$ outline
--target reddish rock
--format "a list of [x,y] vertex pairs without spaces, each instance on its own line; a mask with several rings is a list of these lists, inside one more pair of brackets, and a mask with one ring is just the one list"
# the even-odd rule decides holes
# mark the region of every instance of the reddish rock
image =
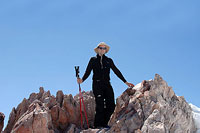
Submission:
[[4,131],[4,133],[10,133],[16,121],[16,110],[17,109],[13,108],[9,116],[8,124],[7,125]]
[[65,95],[63,101],[63,107],[67,112],[69,116],[69,122],[76,125],[79,125],[80,116],[79,111],[79,107],[78,109],[77,103],[74,99],[71,94],[69,95]]
[[56,100],[59,104],[60,107],[62,107],[62,106],[64,95],[62,91],[58,91],[56,95]]
[[[109,129],[104,128],[100,131],[97,129],[86,129],[87,127],[86,120],[84,112],[83,103],[81,112],[83,116],[83,126],[85,130],[80,129],[81,125],[80,114],[80,96],[79,94],[73,97],[72,95],[64,95],[62,91],[57,91],[56,97],[50,94],[50,91],[45,92],[43,87],[40,87],[39,93],[32,93],[28,100],[23,98],[23,101],[18,105],[16,109],[14,107],[10,114],[8,123],[4,131],[4,133],[51,133],[95,133],[99,132],[104,133],[117,132],[131,132],[140,133],[144,132],[146,133],[157,132],[161,133],[168,132],[195,132],[196,130],[192,114],[191,108],[184,98],[176,96],[174,92],[160,76],[156,73],[154,80],[145,80],[141,83],[132,88],[129,88],[120,95],[117,99],[115,110],[110,119],[109,124],[111,128]],[[88,92],[82,92],[83,98],[90,127],[93,127],[94,123],[95,111],[95,100],[92,91]],[[0,131],[3,127],[3,123],[4,116],[0,114]]]
[[4,120],[5,116],[1,111],[0,113],[0,133],[1,133],[2,130],[4,126]]
[[14,126],[11,132],[22,133],[31,133],[33,132],[38,133],[42,132],[43,133],[48,133],[52,131],[53,131],[52,128],[51,115],[47,112],[49,112],[48,108],[45,108],[42,103],[38,100],[35,100],[29,107],[28,111],[23,114],[17,121]]
[[59,111],[60,107],[58,106],[54,106],[51,110],[51,115],[53,124],[54,123],[56,123],[59,117]]
[[[27,132],[25,133],[34,132],[39,133],[41,132],[46,133],[57,132],[55,133],[64,132],[80,132],[81,123],[80,122],[79,103],[76,102],[80,100],[76,97],[76,101],[72,96],[73,95],[64,95],[62,91],[58,91],[56,97],[50,94],[50,91],[45,92],[43,87],[40,87],[40,89],[39,93],[32,93],[29,98],[30,99],[25,99],[18,105],[16,109],[14,107],[10,115],[8,123],[4,131],[4,133],[8,133],[12,132],[17,133],[22,133]],[[89,93],[85,94],[84,92],[83,96],[85,100],[86,103],[93,103],[95,102],[90,100],[94,100],[93,95],[90,95],[93,93]],[[94,115],[94,109],[92,109],[93,112],[90,112],[91,107],[87,107],[87,109],[89,116],[91,116],[90,114]],[[94,121],[93,117],[90,117],[89,117],[90,121]]]
[[[86,111],[87,113],[88,121],[90,128],[94,126],[95,110],[95,105],[96,107],[94,95],[92,92],[93,91],[85,92],[83,91],[82,93],[85,106]],[[77,113],[79,124],[80,126],[80,102],[79,98],[80,100],[80,96],[78,93],[75,97],[74,95],[74,98],[77,104],[76,105],[77,109]],[[84,112],[83,103],[82,104],[82,109],[81,111],[83,118],[84,123],[83,124],[84,127],[87,128],[87,125],[85,116]]]
[[187,102],[185,101],[184,97],[177,97],[173,91],[162,78],[160,75],[156,74],[154,80],[150,80],[148,81],[144,80],[140,85],[133,88],[137,91],[132,94],[130,89],[125,91],[122,95],[117,98],[117,102],[115,110],[109,122],[110,127],[109,132],[136,132],[138,133],[143,132],[147,133],[156,132],[162,133],[169,132],[195,132],[196,130],[193,119],[192,114],[191,108]]

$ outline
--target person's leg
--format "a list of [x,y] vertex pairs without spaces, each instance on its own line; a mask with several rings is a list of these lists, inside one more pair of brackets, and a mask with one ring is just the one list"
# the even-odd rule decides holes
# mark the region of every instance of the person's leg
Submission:
[[96,112],[95,116],[94,127],[102,127],[104,122],[104,99],[102,86],[99,82],[95,82],[94,80],[93,85],[93,92],[95,97],[96,107]]
[[105,89],[106,87],[105,92],[105,101],[106,105],[105,112],[104,122],[104,126],[107,126],[108,122],[110,119],[110,117],[114,111],[115,107],[115,105],[114,94],[113,89],[110,83],[106,84],[105,85]]

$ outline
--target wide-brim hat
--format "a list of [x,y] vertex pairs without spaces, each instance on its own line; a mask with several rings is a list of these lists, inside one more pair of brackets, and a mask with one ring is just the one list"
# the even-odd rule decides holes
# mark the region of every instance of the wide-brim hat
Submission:
[[105,42],[101,42],[96,46],[98,47],[94,48],[94,50],[97,54],[98,52],[98,48],[100,45],[104,45],[106,48],[106,52],[104,53],[107,53],[109,51],[110,47],[111,46],[108,46]]

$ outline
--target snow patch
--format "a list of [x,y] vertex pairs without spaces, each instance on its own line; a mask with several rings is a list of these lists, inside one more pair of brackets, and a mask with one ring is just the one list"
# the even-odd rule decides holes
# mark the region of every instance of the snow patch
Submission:
[[139,83],[133,87],[134,88],[132,89],[139,90],[142,88],[141,83]]
[[200,108],[199,108],[196,106],[190,103],[189,104],[192,109],[193,116],[195,123],[196,129],[197,127],[197,132],[195,133],[200,133]]
[[[142,83],[139,83],[132,88],[132,89],[139,90],[142,88]],[[149,79],[151,80],[146,80],[148,81],[152,81],[154,79]]]

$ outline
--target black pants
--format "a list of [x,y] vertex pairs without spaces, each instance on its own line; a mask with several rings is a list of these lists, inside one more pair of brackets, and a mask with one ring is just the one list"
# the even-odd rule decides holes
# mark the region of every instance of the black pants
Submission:
[[93,89],[93,93],[94,93],[96,105],[96,110],[94,126],[97,127],[106,127],[110,118],[110,117],[114,111],[115,108],[114,95],[113,89],[109,81],[107,81],[93,80],[93,86],[92,84]]

